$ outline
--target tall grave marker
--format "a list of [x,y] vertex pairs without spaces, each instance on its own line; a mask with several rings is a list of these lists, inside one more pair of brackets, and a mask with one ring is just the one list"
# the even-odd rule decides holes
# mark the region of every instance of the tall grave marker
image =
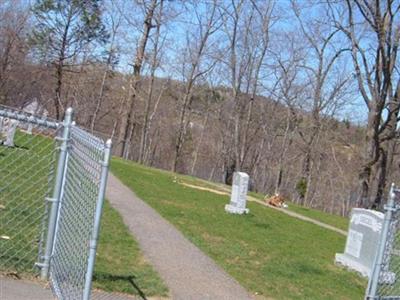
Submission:
[[11,147],[14,147],[14,139],[17,128],[17,127],[19,123],[17,120],[10,120],[8,129],[7,131],[6,140],[4,143],[4,145]]
[[384,214],[380,212],[372,210],[357,208],[353,208],[351,214],[349,229],[344,253],[337,253],[335,257],[335,262],[339,264],[343,265],[360,273],[365,277],[369,277],[372,270],[375,257],[380,239],[380,235],[384,218]]
[[231,195],[230,203],[225,206],[225,211],[230,213],[239,214],[247,213],[250,211],[246,207],[246,198],[248,189],[249,179],[249,175],[243,172],[235,172],[233,176],[232,188]]

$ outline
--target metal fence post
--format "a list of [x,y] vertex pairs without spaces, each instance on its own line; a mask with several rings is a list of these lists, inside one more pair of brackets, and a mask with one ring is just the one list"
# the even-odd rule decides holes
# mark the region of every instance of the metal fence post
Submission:
[[367,291],[365,299],[371,300],[376,299],[380,295],[377,295],[378,289],[379,279],[382,267],[388,236],[393,214],[396,210],[395,200],[395,187],[393,182],[391,188],[389,194],[387,205],[384,207],[386,211],[379,244],[377,254],[376,252],[373,268],[368,285]]
[[109,163],[111,155],[111,148],[112,142],[110,138],[105,144],[104,156],[103,157],[101,173],[99,190],[96,207],[94,223],[93,230],[89,246],[90,247],[89,251],[88,265],[85,278],[85,282],[83,298],[84,300],[88,300],[90,299],[92,283],[92,276],[93,274],[96,256],[97,244],[99,234],[102,211],[103,206],[108,175]]
[[70,129],[72,122],[73,109],[69,107],[66,111],[65,116],[63,122],[63,129],[62,136],[60,139],[61,143],[60,148],[60,152],[56,172],[55,183],[52,198],[46,200],[51,201],[51,206],[49,218],[48,223],[48,228],[46,242],[46,247],[43,259],[43,263],[38,264],[41,268],[41,280],[47,280],[48,276],[52,253],[54,241],[59,204],[61,198],[62,188],[64,180],[64,170],[65,170],[68,147],[68,141],[70,133]]

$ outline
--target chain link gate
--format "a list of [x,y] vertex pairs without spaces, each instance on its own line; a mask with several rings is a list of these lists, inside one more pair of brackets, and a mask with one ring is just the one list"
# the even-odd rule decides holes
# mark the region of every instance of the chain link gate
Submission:
[[[60,124],[54,120],[37,117],[5,107],[0,107],[0,271],[3,273],[23,276],[35,273],[35,263],[43,253],[44,232],[47,221],[47,212],[49,205],[44,199],[50,193],[54,178],[54,166],[57,155],[55,148],[55,139],[60,131]],[[33,133],[27,132],[30,126]]]
[[[111,140],[105,142],[75,125],[72,120],[72,109],[67,109],[63,123],[4,107],[0,107],[0,134],[5,119],[8,123],[7,138],[0,147],[0,272],[11,273],[24,273],[31,274],[35,272],[34,265],[41,267],[41,279],[49,279],[54,295],[59,299],[90,299],[92,279],[103,203],[107,178],[111,147]],[[8,144],[12,137],[16,145]],[[24,132],[26,128],[31,132]]]
[[365,299],[371,300],[376,299],[400,299],[400,190],[395,188],[393,184],[390,190],[387,204],[384,206],[385,212],[385,216],[381,233],[381,237],[367,289]]

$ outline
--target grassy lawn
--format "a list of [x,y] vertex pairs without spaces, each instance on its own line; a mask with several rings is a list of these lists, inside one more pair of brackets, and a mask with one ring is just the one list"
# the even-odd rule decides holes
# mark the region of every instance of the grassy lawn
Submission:
[[196,245],[211,257],[222,267],[252,293],[275,299],[362,299],[367,282],[354,273],[346,271],[334,265],[333,261],[336,252],[343,252],[345,242],[345,238],[339,234],[293,218],[274,210],[255,203],[249,203],[250,214],[241,216],[226,214],[223,208],[230,197],[186,187],[176,182],[176,174],[145,167],[115,158],[112,163],[112,171],[117,176],[138,195],[178,228]]
[[[324,223],[338,228],[344,230],[348,229],[349,222],[349,218],[347,218],[337,215],[330,214],[316,209],[306,207],[296,204],[292,202],[288,202],[288,210],[292,211],[297,213]],[[250,192],[250,195],[261,200],[264,200],[264,195],[252,192]]]
[[[52,152],[54,148],[53,139],[40,136],[31,136],[18,132],[15,138],[16,148],[10,148],[0,145],[0,273],[16,272],[22,278],[34,278],[38,273],[38,269],[33,264],[38,261],[38,245],[42,221],[45,210],[45,197],[48,191],[48,175],[54,163]],[[143,294],[147,296],[162,296],[167,294],[167,289],[158,275],[144,259],[136,242],[129,233],[117,212],[106,203],[104,210],[97,260],[94,278],[94,288],[102,289],[108,291],[115,291],[138,295]]]
[[[349,219],[341,216],[329,214],[319,210],[306,207],[289,202],[289,207],[286,209],[327,224],[336,227],[340,229],[347,230],[349,223]],[[183,182],[203,187],[219,190],[223,191],[230,190],[230,186],[222,184],[218,184],[209,182],[189,176],[179,175],[179,177]],[[265,195],[253,192],[249,192],[249,195],[260,200],[264,199]]]
[[327,213],[314,209],[301,206],[293,203],[289,203],[289,205],[288,209],[295,212],[311,218],[333,226],[343,230],[347,231],[349,224],[349,219],[347,218],[336,215],[334,215]]
[[11,148],[0,145],[0,265],[0,269],[4,271],[17,272],[22,274],[34,272],[34,263],[38,261],[38,243],[45,210],[45,197],[48,191],[48,177],[54,163],[52,152],[54,148],[53,142],[50,138],[29,136],[17,131],[15,138],[16,147]]
[[94,288],[97,288],[108,291],[116,291],[131,294],[151,296],[166,296],[169,292],[158,275],[148,263],[144,259],[140,252],[139,246],[129,233],[129,231],[124,224],[120,215],[106,202],[104,207],[98,251],[96,259],[96,266],[94,276]]

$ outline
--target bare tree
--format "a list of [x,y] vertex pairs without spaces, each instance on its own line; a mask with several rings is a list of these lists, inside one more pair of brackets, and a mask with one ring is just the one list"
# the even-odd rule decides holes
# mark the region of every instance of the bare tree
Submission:
[[152,120],[154,118],[154,114],[157,109],[159,101],[160,101],[167,85],[167,80],[163,85],[160,91],[154,106],[153,108],[153,101],[155,90],[156,71],[160,68],[165,38],[161,36],[161,25],[164,21],[163,18],[164,14],[163,9],[163,4],[161,1],[160,7],[155,18],[154,17],[155,23],[156,31],[153,38],[153,47],[152,52],[150,56],[150,70],[148,88],[147,92],[147,96],[144,97],[145,105],[142,129],[141,133],[139,155],[139,162],[143,163],[145,160],[148,143],[148,135],[151,128]]
[[234,149],[234,160],[233,165],[235,170],[239,170],[241,164],[240,161],[240,119],[241,113],[240,100],[240,96],[245,73],[248,66],[245,53],[237,53],[246,48],[241,46],[242,41],[246,45],[246,39],[249,37],[250,33],[251,20],[255,11],[253,9],[249,17],[242,28],[242,20],[244,17],[244,11],[245,1],[241,0],[238,1],[231,1],[230,6],[225,9],[224,30],[228,38],[229,46],[228,44],[229,59],[226,63],[230,73],[230,85],[232,93],[232,100],[235,106],[234,111],[234,118],[233,141],[232,145]]
[[[358,205],[365,207],[379,207],[382,202],[382,191],[386,187],[387,173],[387,162],[391,160],[388,156],[392,140],[398,136],[397,128],[400,100],[400,82],[396,66],[398,62],[398,50],[400,34],[399,19],[400,4],[394,0],[382,1],[378,0],[368,1],[356,0],[352,1],[346,0],[346,5],[340,8],[335,4],[331,4],[331,14],[335,21],[336,26],[347,36],[351,46],[351,56],[360,94],[368,110],[368,116],[365,140],[365,151],[362,165],[359,172],[359,182]],[[377,187],[373,196],[374,177],[377,178]],[[378,176],[373,175],[378,172]]]
[[95,102],[95,106],[92,116],[91,114],[90,129],[93,132],[97,121],[98,115],[100,111],[102,104],[106,88],[106,83],[109,76],[112,70],[116,63],[117,55],[118,50],[116,46],[116,41],[118,30],[121,24],[121,16],[112,11],[112,6],[109,11],[110,33],[110,41],[108,46],[108,50],[106,52],[106,60],[102,77],[99,93],[97,98]]
[[256,95],[260,94],[260,90],[262,77],[265,72],[265,60],[270,44],[270,31],[275,19],[273,15],[274,9],[274,2],[261,3],[254,1],[240,1],[231,1],[229,5],[225,8],[224,29],[228,42],[226,51],[228,54],[228,59],[224,61],[229,71],[229,84],[231,91],[231,100],[234,104],[233,121],[233,134],[232,147],[234,156],[233,163],[228,163],[236,170],[244,169],[246,160],[249,159],[249,152],[252,144],[249,143],[250,135],[254,135],[254,131],[252,127],[258,127],[251,124],[252,120],[254,103]]
[[300,181],[306,191],[299,194],[301,204],[306,204],[310,190],[312,178],[312,165],[315,146],[318,142],[319,136],[321,129],[321,120],[322,114],[329,114],[329,109],[337,106],[332,103],[344,100],[339,97],[341,95],[342,89],[346,87],[349,77],[345,75],[346,70],[340,69],[335,69],[335,65],[340,58],[347,49],[341,46],[338,42],[337,37],[339,34],[339,30],[325,25],[322,19],[315,22],[304,23],[300,8],[295,1],[291,1],[294,13],[299,23],[301,31],[306,41],[310,56],[302,66],[308,79],[309,95],[311,102],[311,126],[306,128],[308,132],[307,135],[299,126],[298,131],[300,136],[303,141],[304,149],[303,148],[304,156]]
[[153,87],[149,86],[149,90],[146,105],[145,117],[145,121],[143,127],[141,139],[140,160],[139,162],[144,163],[149,163],[151,150],[152,142],[151,136],[149,136],[152,128],[154,118],[155,118],[161,100],[169,84],[169,80],[166,80],[162,85],[151,111],[150,108],[152,103],[153,93]]
[[266,56],[270,46],[270,33],[271,27],[276,20],[276,19],[273,15],[275,2],[269,2],[262,5],[258,4],[256,1],[252,1],[252,8],[255,12],[254,21],[256,25],[252,31],[248,39],[249,43],[247,47],[249,52],[249,65],[247,69],[248,77],[246,85],[246,94],[250,97],[247,104],[247,110],[245,119],[241,127],[243,128],[240,140],[239,165],[239,169],[243,169],[250,147],[249,147],[248,142],[255,98],[260,92],[260,78],[262,75]]
[[277,65],[274,72],[276,79],[276,83],[273,94],[274,98],[286,105],[286,116],[283,128],[283,135],[281,145],[281,150],[278,156],[278,164],[274,190],[275,194],[279,194],[281,190],[282,179],[284,174],[286,162],[286,156],[290,146],[292,143],[294,138],[294,134],[301,118],[299,115],[299,105],[297,102],[304,98],[304,91],[306,86],[299,77],[301,77],[301,66],[304,59],[304,55],[298,46],[293,34],[286,34],[283,44],[274,55]]
[[13,72],[15,65],[22,64],[27,52],[27,45],[25,40],[26,28],[29,16],[29,8],[22,5],[18,5],[13,1],[4,1],[0,6],[0,86],[0,103],[6,102],[8,97],[8,91],[6,90],[6,86],[11,73]]
[[133,66],[133,80],[131,88],[131,92],[125,108],[123,109],[124,113],[121,117],[121,120],[117,144],[117,155],[127,158],[130,145],[130,141],[134,128],[134,115],[135,101],[140,80],[143,63],[145,56],[146,47],[149,39],[151,29],[154,28],[153,20],[154,14],[157,8],[164,0],[153,0],[149,1],[144,1],[145,16],[143,22],[143,27],[141,36],[138,47],[137,49]]
[[174,158],[172,166],[172,171],[176,171],[180,159],[182,154],[182,148],[184,144],[190,117],[191,107],[193,99],[193,90],[198,79],[212,69],[216,61],[212,59],[205,60],[205,56],[209,50],[210,38],[217,30],[219,28],[217,4],[219,2],[215,0],[210,3],[204,3],[206,12],[203,14],[199,14],[199,12],[196,8],[197,4],[193,2],[197,24],[194,33],[188,33],[186,40],[186,56],[183,62],[184,91],[180,99],[180,105],[176,137]]

